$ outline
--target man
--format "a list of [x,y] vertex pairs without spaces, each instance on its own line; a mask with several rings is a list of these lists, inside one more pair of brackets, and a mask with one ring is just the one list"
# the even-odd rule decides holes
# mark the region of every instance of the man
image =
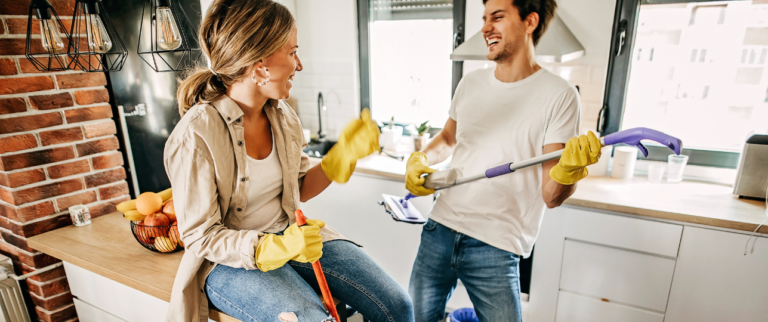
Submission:
[[471,72],[464,77],[457,88],[449,113],[450,117],[442,131],[424,151],[412,154],[407,163],[406,186],[415,195],[427,195],[435,192],[423,187],[424,180],[421,175],[434,172],[428,165],[438,163],[453,155],[451,166],[464,176],[482,173],[488,168],[512,161],[520,161],[565,148],[563,158],[516,171],[512,174],[453,187],[441,192],[423,229],[419,251],[412,272],[409,291],[413,300],[417,322],[435,322],[443,318],[447,302],[459,279],[464,283],[480,320],[484,322],[521,321],[518,267],[520,256],[529,257],[538,233],[545,207],[556,207],[575,192],[575,183],[587,175],[586,165],[596,163],[600,155],[600,142],[593,133],[579,137],[580,110],[578,94],[574,87],[558,76],[540,67],[535,60],[535,47],[555,12],[556,0],[484,0],[485,7],[482,31],[488,47],[488,59],[496,62],[497,67]]

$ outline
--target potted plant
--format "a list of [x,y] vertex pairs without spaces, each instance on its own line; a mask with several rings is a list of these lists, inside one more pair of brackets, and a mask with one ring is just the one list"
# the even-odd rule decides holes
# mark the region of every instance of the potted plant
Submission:
[[403,126],[395,126],[394,116],[393,116],[388,126],[381,127],[382,132],[380,138],[380,143],[386,150],[395,151],[397,150],[397,146],[402,135],[403,131]]
[[431,126],[427,125],[429,121],[425,121],[419,125],[416,129],[418,135],[414,137],[414,146],[416,151],[420,151],[426,147],[428,140],[430,136],[429,130],[431,129]]

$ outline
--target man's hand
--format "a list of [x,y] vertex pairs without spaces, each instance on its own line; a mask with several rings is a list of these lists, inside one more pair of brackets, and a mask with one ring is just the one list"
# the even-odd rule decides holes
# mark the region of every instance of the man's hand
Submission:
[[562,155],[557,165],[552,168],[549,173],[551,178],[558,183],[565,185],[572,185],[589,175],[586,166],[596,163],[601,155],[601,150],[602,146],[599,140],[594,133],[590,131],[587,135],[571,138],[566,145]]
[[434,193],[435,190],[425,188],[423,185],[426,179],[420,176],[426,173],[428,174],[437,171],[428,166],[427,156],[423,153],[419,151],[412,153],[407,162],[406,169],[406,189],[413,194],[417,196],[426,196]]

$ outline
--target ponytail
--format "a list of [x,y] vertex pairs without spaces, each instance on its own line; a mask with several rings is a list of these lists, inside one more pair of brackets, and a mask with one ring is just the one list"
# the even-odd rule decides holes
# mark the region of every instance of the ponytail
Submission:
[[190,72],[186,78],[180,81],[179,88],[177,92],[177,99],[179,107],[179,113],[182,116],[193,106],[199,103],[209,103],[216,100],[226,94],[227,88],[225,84],[210,70],[206,68],[202,68],[198,67]]

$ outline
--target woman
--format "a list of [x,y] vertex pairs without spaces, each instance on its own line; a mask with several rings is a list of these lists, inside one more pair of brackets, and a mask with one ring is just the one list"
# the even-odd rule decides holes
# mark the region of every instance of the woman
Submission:
[[282,100],[289,97],[293,76],[303,69],[297,53],[297,32],[293,17],[285,7],[270,0],[216,0],[209,9],[200,28],[199,39],[203,52],[210,58],[210,67],[196,70],[182,82],[178,92],[178,101],[183,117],[169,138],[165,148],[165,166],[172,183],[179,227],[186,250],[175,280],[167,320],[177,322],[207,322],[208,301],[225,313],[243,321],[327,321],[328,317],[315,291],[317,284],[310,263],[320,258],[333,295],[356,309],[372,321],[413,321],[412,304],[406,292],[354,244],[319,220],[310,220],[307,226],[297,228],[293,214],[300,204],[319,194],[333,181],[343,183],[349,180],[357,160],[378,150],[378,129],[367,111],[343,130],[337,144],[317,166],[310,168],[308,157],[301,151],[305,144],[301,125],[296,113]]

